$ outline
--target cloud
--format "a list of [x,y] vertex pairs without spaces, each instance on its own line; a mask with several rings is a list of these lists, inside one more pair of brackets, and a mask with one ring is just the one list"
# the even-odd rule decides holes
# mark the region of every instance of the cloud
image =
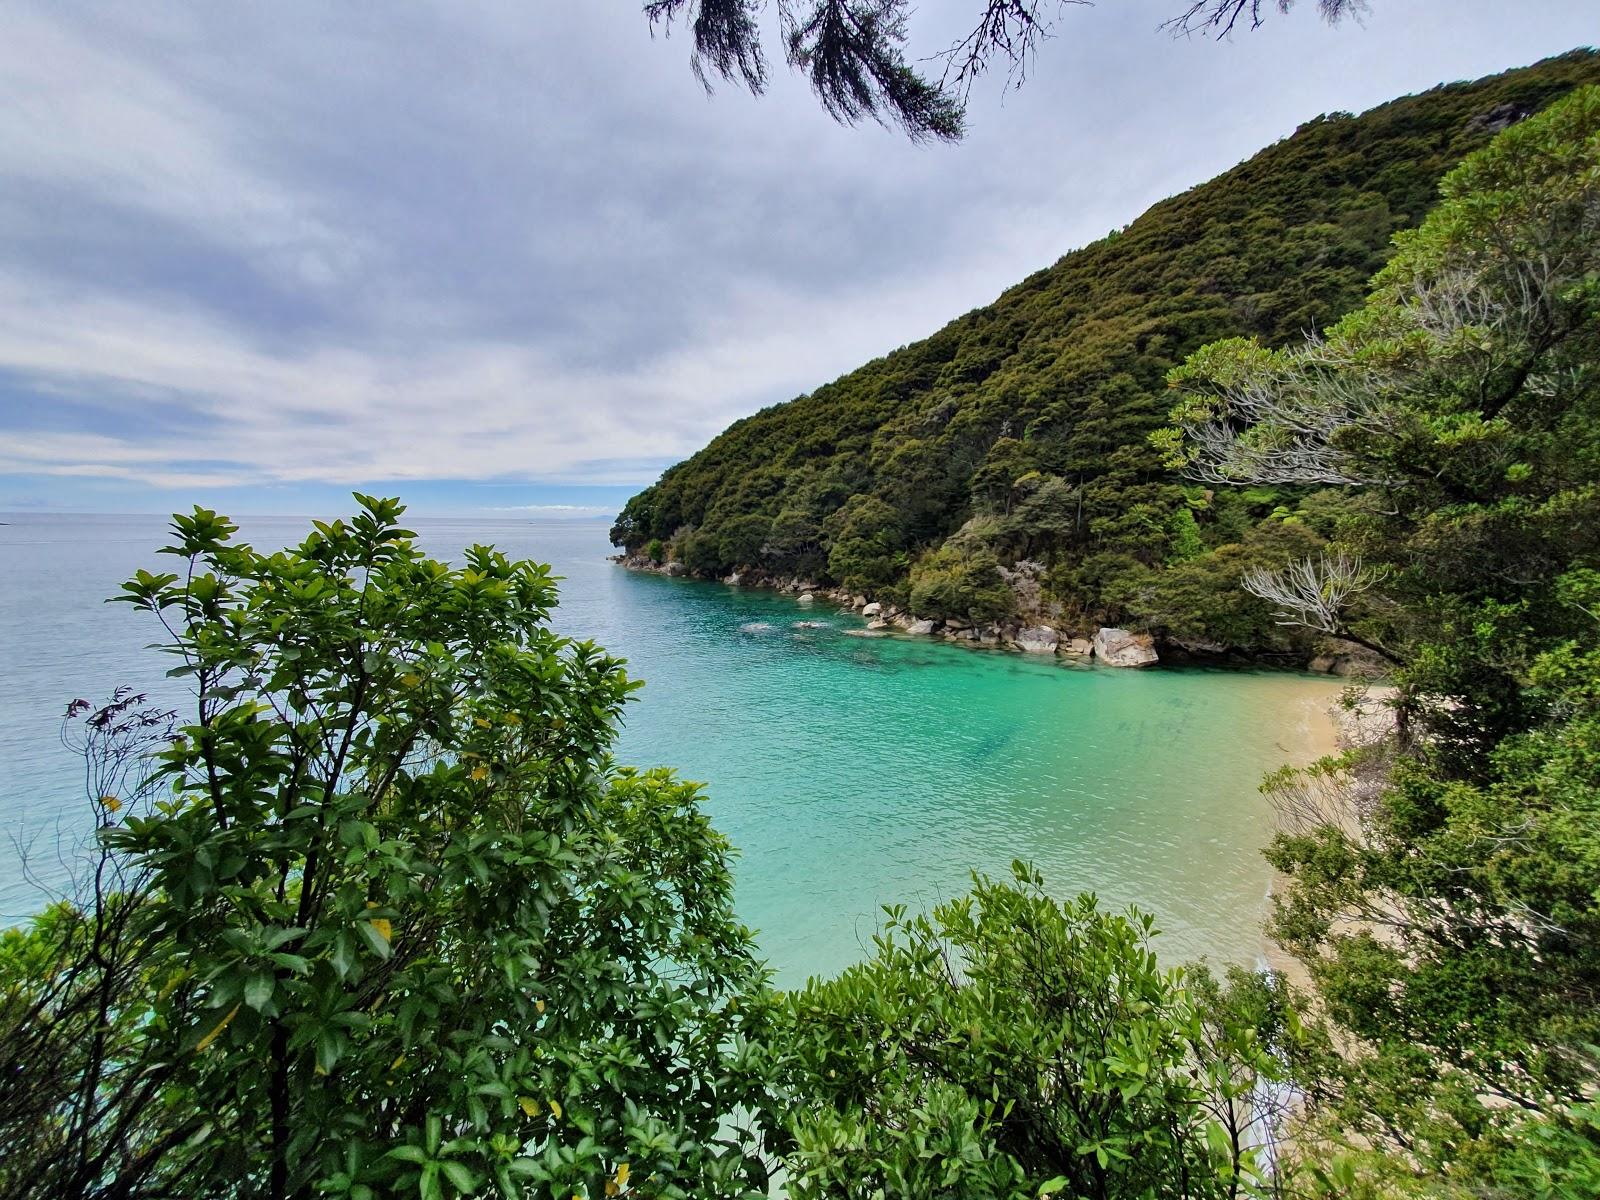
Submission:
[[[9,7],[0,63],[9,99],[0,115],[0,472],[15,496],[116,480],[130,489],[293,488],[452,479],[639,486],[738,417],[806,390],[932,329],[1173,191],[1216,173],[1320,110],[1361,107],[1444,78],[1481,74],[1568,48],[1587,28],[1587,4],[1554,1],[1510,24],[1492,0],[1428,0],[1375,7],[1367,29],[1333,30],[1296,16],[1228,45],[1176,43],[1153,33],[1171,0],[1134,0],[1069,11],[1024,91],[977,95],[970,141],[959,147],[915,148],[890,131],[838,128],[787,72],[761,100],[724,88],[708,101],[687,72],[685,39],[652,40],[636,6],[434,2],[389,9],[293,0],[267,7],[179,3],[152,10],[93,0],[68,6],[36,0]],[[969,0],[919,10],[921,45],[935,47],[969,15]]]

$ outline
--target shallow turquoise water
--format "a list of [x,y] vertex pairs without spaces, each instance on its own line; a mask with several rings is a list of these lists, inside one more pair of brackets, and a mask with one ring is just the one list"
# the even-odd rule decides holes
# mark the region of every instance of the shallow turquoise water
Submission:
[[[739,848],[739,909],[785,983],[840,968],[860,955],[884,903],[926,904],[964,890],[971,869],[1003,874],[1014,857],[1037,862],[1054,892],[1093,889],[1115,906],[1135,902],[1156,913],[1169,956],[1256,962],[1271,875],[1256,851],[1270,835],[1271,811],[1255,789],[1261,775],[1287,758],[1304,757],[1338,688],[1326,679],[1267,672],[1098,670],[915,639],[846,637],[860,618],[766,593],[630,573],[608,562],[605,526],[583,522],[415,521],[426,549],[447,558],[474,540],[553,563],[565,579],[555,625],[625,656],[646,685],[628,711],[618,758],[639,765],[668,764],[707,786],[708,811]],[[0,913],[12,919],[38,907],[40,892],[20,868],[17,846],[31,845],[30,872],[40,884],[60,883],[65,868],[49,851],[59,833],[76,834],[83,811],[75,760],[57,742],[60,711],[72,696],[99,697],[120,681],[157,692],[170,688],[147,618],[102,600],[137,566],[155,566],[165,524],[160,518],[0,515],[0,545],[7,564],[0,592]],[[258,517],[244,521],[244,535],[262,547],[299,538],[306,521]],[[830,622],[823,630],[792,629],[803,618]]]

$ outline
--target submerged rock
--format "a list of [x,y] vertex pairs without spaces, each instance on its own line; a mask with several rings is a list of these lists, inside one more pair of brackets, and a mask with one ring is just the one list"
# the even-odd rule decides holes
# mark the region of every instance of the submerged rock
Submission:
[[828,627],[828,623],[823,621],[813,620],[801,620],[792,623],[792,628],[805,630],[810,629],[819,629]]
[[844,631],[846,636],[869,638],[879,638],[888,636],[884,631],[864,628],[862,629],[848,629]]
[[757,621],[744,624],[740,626],[740,631],[746,633],[763,633],[773,631],[775,627],[771,624],[766,622]]
[[801,594],[798,598],[797,602],[801,604],[810,604],[814,602],[814,595],[809,591]]
[[1100,628],[1093,641],[1094,657],[1108,667],[1141,667],[1153,665],[1159,660],[1153,645],[1153,639],[1147,634],[1134,634],[1122,629]]
[[1015,636],[1015,643],[1018,649],[1028,653],[1055,654],[1061,639],[1057,631],[1047,626],[1024,627]]

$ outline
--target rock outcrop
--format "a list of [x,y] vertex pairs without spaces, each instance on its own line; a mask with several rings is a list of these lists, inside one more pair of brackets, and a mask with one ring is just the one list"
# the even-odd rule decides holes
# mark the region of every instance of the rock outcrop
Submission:
[[1047,626],[1033,626],[1020,629],[1015,638],[1015,644],[1018,649],[1028,653],[1055,654],[1061,641],[1057,631]]
[[1096,659],[1104,665],[1115,667],[1143,667],[1153,665],[1159,660],[1153,645],[1153,640],[1148,634],[1133,634],[1126,630],[1102,627],[1096,634],[1093,643],[1093,652]]
[[1380,656],[1356,644],[1338,639],[1330,639],[1324,644],[1323,651],[1306,666],[1310,671],[1344,677],[1375,679],[1387,676],[1392,668]]

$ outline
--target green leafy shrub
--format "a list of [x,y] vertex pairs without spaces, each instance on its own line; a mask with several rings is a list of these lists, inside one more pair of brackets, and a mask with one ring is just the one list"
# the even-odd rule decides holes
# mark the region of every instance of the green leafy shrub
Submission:
[[989,550],[946,545],[926,556],[915,565],[911,574],[910,606],[920,616],[964,619],[979,623],[993,622],[1009,616],[1015,609],[1015,597],[1000,573],[997,557]]
[[[71,1086],[38,1110],[0,1112],[0,1180],[8,1197],[446,1195],[601,1195],[632,1178],[658,1196],[746,1196],[767,1186],[756,1130],[767,1105],[765,976],[732,912],[727,844],[698,810],[696,789],[664,772],[619,771],[607,758],[616,716],[632,687],[616,659],[547,628],[556,591],[546,568],[473,546],[457,568],[423,557],[399,522],[399,503],[363,497],[353,520],[319,524],[300,546],[269,554],[235,542],[229,521],[203,509],[174,520],[176,572],[138,572],[121,597],[165,626],[175,671],[194,689],[194,710],[158,763],[165,796],[112,811],[102,844],[139,884],[120,966],[97,982],[113,986],[105,1045],[80,1053]],[[93,982],[104,964],[71,951],[128,902],[98,893],[87,911],[47,914],[28,935],[8,935],[0,955],[0,986],[10,1005],[38,988],[41,941]],[[28,1009],[38,1029],[0,1026],[0,1059],[21,1034],[70,1042],[80,1029],[49,1001]],[[55,1063],[33,1063],[0,1087],[48,1086]]]
[[1280,1069],[1266,1041],[1285,1019],[1282,995],[1267,978],[1243,977],[1227,991],[1206,977],[1161,970],[1150,948],[1151,918],[1103,913],[1090,895],[1060,905],[1045,895],[1039,875],[1017,863],[1011,884],[976,878],[973,894],[912,918],[894,908],[870,958],[830,982],[813,981],[789,999],[788,1078],[796,1093],[809,1099],[792,1117],[796,1146],[788,1193],[797,1199],[838,1196],[1017,1198],[1050,1195],[1105,1198],[1235,1196],[1264,1180],[1264,1162],[1249,1128]]

